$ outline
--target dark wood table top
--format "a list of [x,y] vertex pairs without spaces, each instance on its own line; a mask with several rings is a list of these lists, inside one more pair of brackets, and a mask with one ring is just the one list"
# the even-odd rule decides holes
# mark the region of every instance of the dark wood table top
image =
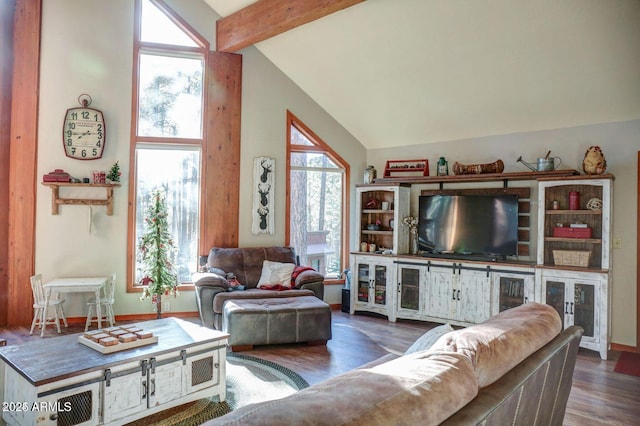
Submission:
[[175,318],[165,318],[126,325],[135,325],[146,331],[151,331],[159,338],[157,343],[108,354],[103,354],[78,342],[78,338],[82,333],[27,342],[21,345],[4,347],[0,348],[0,358],[32,384],[37,386],[94,371],[100,371],[118,365],[188,348],[194,346],[222,340],[228,337],[228,334]]

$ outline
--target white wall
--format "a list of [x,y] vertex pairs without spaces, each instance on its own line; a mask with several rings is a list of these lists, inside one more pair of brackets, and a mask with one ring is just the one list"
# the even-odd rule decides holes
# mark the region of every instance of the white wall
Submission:
[[[129,151],[131,116],[133,41],[133,1],[129,0],[59,0],[43,2],[41,69],[38,130],[39,136],[37,174],[43,175],[57,168],[63,169],[75,177],[90,177],[92,170],[108,170],[118,160],[122,171],[122,187],[115,190],[114,216],[107,216],[105,206],[61,206],[58,215],[51,215],[51,190],[41,185],[37,186],[36,241],[35,267],[45,281],[62,276],[108,275],[115,271],[118,276],[115,311],[117,315],[153,312],[150,301],[138,301],[139,293],[126,294],[127,211],[129,184]],[[349,162],[355,165],[364,164],[365,150],[360,144],[254,48],[243,50],[242,147],[241,155],[240,246],[284,244],[284,227],[286,108],[290,110]],[[78,106],[77,97],[86,92],[93,98],[92,106],[104,112],[107,130],[103,159],[89,161],[72,160],[64,155],[61,137],[63,117],[67,108]],[[254,156],[270,155],[276,158],[276,233],[272,236],[255,236],[251,235],[250,196],[249,188]],[[169,4],[215,47],[215,22],[218,17],[202,0],[170,0]],[[88,295],[68,294],[65,308],[69,317],[80,317],[86,315],[85,301]],[[170,299],[172,312],[194,312],[196,308],[193,292],[184,292],[176,299]],[[63,189],[61,195],[67,197],[104,197],[104,189],[85,188],[72,190]],[[326,301],[339,304],[339,289],[328,289]],[[69,15],[75,16],[74,25],[69,25]]]
[[[637,203],[637,153],[640,149],[640,120],[611,123],[469,139],[431,144],[415,145],[402,148],[368,150],[367,162],[374,165],[381,174],[386,160],[397,159],[428,158],[430,163],[430,174],[436,175],[435,166],[440,155],[447,158],[450,170],[455,161],[466,164],[489,163],[501,158],[505,164],[505,172],[528,171],[526,167],[515,160],[521,155],[527,162],[533,162],[551,149],[552,156],[560,156],[563,162],[560,168],[576,169],[582,172],[582,162],[586,149],[592,145],[599,145],[605,154],[608,166],[607,172],[614,175],[613,237],[621,239],[622,249],[613,250],[612,283],[610,288],[612,297],[612,343],[636,346],[636,307]],[[413,187],[412,192],[412,204],[413,214],[417,214],[417,197],[420,187]],[[535,243],[530,254],[535,261]],[[532,203],[532,212],[536,211],[536,203]],[[532,228],[534,236],[536,227],[534,222]],[[514,181],[513,186],[524,185]],[[492,183],[493,188],[501,183]]]

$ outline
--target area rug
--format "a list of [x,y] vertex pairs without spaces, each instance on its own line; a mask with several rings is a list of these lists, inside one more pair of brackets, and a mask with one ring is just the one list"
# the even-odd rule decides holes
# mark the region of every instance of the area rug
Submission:
[[283,398],[309,386],[307,382],[296,373],[278,364],[247,355],[235,354],[228,354],[226,366],[227,382],[227,392],[226,401],[233,410],[245,405],[258,402]]
[[626,352],[622,352],[614,368],[614,372],[640,377],[640,354],[636,353]]
[[226,367],[226,401],[222,402],[203,399],[164,411],[128,424],[127,426],[195,426],[213,418],[221,416],[233,410],[248,404],[277,399],[285,397],[309,386],[307,382],[296,373],[278,364],[247,355],[228,353]]

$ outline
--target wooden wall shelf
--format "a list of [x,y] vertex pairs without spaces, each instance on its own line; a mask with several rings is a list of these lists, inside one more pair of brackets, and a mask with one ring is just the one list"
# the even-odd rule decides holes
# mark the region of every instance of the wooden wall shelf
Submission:
[[374,183],[381,184],[399,183],[410,184],[428,184],[439,183],[441,186],[445,183],[470,182],[485,182],[502,181],[506,187],[508,181],[529,180],[536,180],[544,178],[555,179],[562,177],[578,177],[579,171],[572,169],[558,170],[543,172],[522,172],[500,173],[478,174],[435,176],[389,177],[375,179]]
[[[59,182],[42,182],[43,185],[52,189],[52,214],[57,215],[59,210],[58,208],[60,204],[73,205],[103,205],[107,207],[107,215],[113,215],[113,189],[122,186],[118,183],[102,184]],[[63,198],[59,196],[59,187],[76,187],[99,188],[105,188],[107,193],[107,199],[77,198]]]

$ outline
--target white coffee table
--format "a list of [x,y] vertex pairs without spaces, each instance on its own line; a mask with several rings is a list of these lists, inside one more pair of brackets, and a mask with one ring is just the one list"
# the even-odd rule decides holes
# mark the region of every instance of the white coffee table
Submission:
[[226,399],[225,365],[228,334],[175,318],[167,318],[134,324],[158,337],[158,343],[109,354],[103,354],[79,343],[76,334],[29,342],[18,346],[0,347],[0,358],[5,364],[4,400],[13,404],[3,412],[3,420],[12,425],[54,425],[58,423],[80,425],[123,424],[189,402],[203,398],[218,397],[221,402]]

